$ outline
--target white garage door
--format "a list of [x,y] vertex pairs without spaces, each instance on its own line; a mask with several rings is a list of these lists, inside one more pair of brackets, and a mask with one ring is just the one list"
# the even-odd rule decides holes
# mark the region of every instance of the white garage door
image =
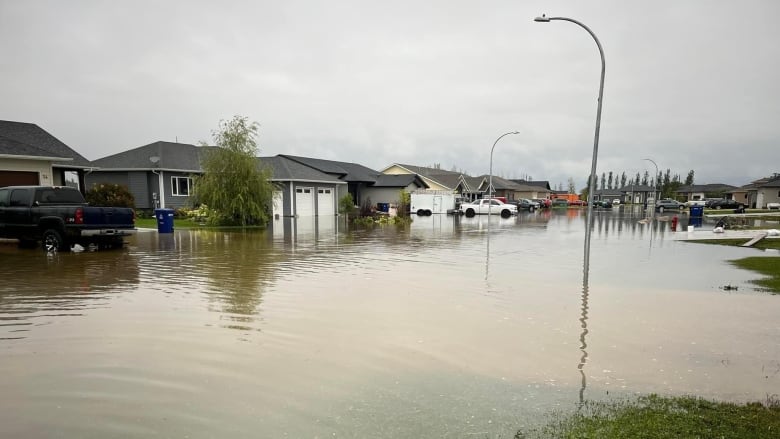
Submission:
[[296,214],[299,216],[314,216],[314,192],[313,188],[309,187],[303,187],[301,188],[296,188],[296,197],[295,201],[296,205]]
[[318,188],[318,200],[317,207],[319,216],[330,216],[335,215],[334,200],[334,193],[333,189],[329,188]]

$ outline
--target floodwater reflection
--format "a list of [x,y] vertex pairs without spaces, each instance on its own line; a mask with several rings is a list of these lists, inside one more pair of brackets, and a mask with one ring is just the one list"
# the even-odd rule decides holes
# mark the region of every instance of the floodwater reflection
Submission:
[[[53,260],[41,252],[0,244],[0,395],[0,437],[126,437],[130,436],[279,437],[351,436],[356,437],[512,437],[519,427],[541,422],[550,410],[573,409],[582,402],[635,393],[692,394],[734,401],[756,400],[780,392],[779,300],[751,289],[752,273],[738,270],[725,261],[754,253],[749,249],[692,245],[672,240],[668,222],[639,223],[639,214],[623,208],[595,213],[589,248],[583,248],[584,212],[577,209],[526,213],[510,218],[415,217],[412,225],[365,228],[349,227],[335,218],[281,219],[264,232],[216,231],[139,232],[122,251],[57,255]],[[736,293],[717,289],[724,282],[741,287]]]

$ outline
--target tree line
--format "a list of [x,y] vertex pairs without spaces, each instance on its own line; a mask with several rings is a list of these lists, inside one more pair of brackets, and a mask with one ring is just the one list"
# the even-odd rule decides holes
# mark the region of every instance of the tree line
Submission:
[[[613,171],[603,172],[600,177],[597,175],[595,183],[595,190],[618,190],[628,186],[640,185],[649,187],[655,189],[660,192],[660,198],[673,198],[675,193],[683,186],[689,186],[694,184],[694,180],[695,170],[690,170],[683,181],[678,173],[673,174],[668,167],[665,171],[659,171],[657,175],[651,175],[648,170],[643,173],[637,172],[634,176],[630,177],[624,171],[619,174]],[[587,198],[588,188],[586,187],[580,192]]]

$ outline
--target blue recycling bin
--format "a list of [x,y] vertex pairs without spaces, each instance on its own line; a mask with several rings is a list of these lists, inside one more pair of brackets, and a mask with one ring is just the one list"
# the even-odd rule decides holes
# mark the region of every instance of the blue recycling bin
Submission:
[[704,206],[691,206],[690,209],[689,225],[696,227],[702,227],[703,220],[703,216]]
[[389,203],[377,203],[378,210],[384,212],[388,212],[389,210]]
[[173,233],[174,229],[174,209],[163,208],[161,209],[155,209],[155,216],[157,221],[158,227],[158,233]]

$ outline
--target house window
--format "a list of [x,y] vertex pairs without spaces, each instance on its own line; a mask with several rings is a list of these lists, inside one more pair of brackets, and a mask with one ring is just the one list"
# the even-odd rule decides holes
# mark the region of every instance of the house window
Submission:
[[172,195],[177,196],[189,196],[192,183],[192,179],[187,177],[172,177]]

